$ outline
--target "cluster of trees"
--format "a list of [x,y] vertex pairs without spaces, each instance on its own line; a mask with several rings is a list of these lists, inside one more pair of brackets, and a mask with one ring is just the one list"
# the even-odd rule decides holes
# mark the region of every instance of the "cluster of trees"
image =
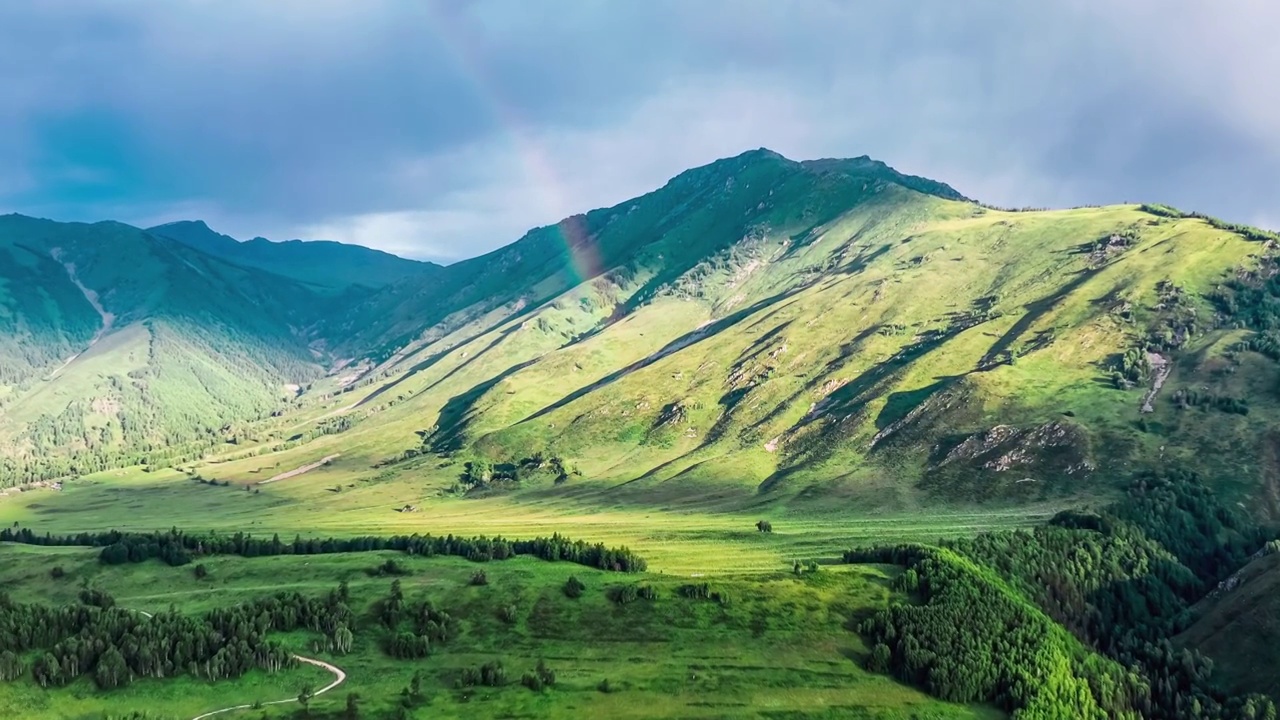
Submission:
[[556,682],[556,677],[555,672],[546,665],[545,661],[540,659],[532,672],[526,673],[522,676],[522,684],[535,692],[539,692],[546,688],[553,687]]
[[456,682],[456,687],[473,687],[478,686],[499,687],[506,684],[506,672],[500,660],[494,660],[473,668],[464,668]]
[[306,628],[331,638],[344,637],[348,648],[352,613],[336,592],[325,598],[307,598],[295,593],[282,593],[272,597],[232,607],[214,609],[201,616],[185,616],[171,610],[151,616],[113,607],[100,595],[89,598],[96,604],[58,607],[17,603],[0,593],[0,660],[0,678],[12,681],[26,672],[21,656],[35,655],[29,669],[33,679],[43,687],[64,685],[87,674],[103,689],[122,687],[137,677],[166,678],[185,673],[208,680],[235,678],[256,667],[272,672],[291,666],[294,660],[284,647],[266,637],[271,633]]
[[1145,348],[1130,348],[1115,359],[1112,376],[1113,384],[1120,389],[1126,389],[1142,383],[1146,381],[1151,371],[1151,367]]
[[708,583],[704,583],[683,584],[677,588],[677,594],[686,598],[698,600],[710,600],[722,605],[727,605],[730,601],[730,597],[725,591],[713,589]]
[[1246,399],[1219,395],[1205,391],[1184,389],[1176,391],[1171,398],[1172,402],[1180,409],[1188,409],[1194,407],[1198,407],[1202,409],[1214,409],[1231,414],[1249,415],[1249,405]]
[[313,427],[303,432],[290,437],[286,442],[300,444],[322,436],[342,433],[354,427],[355,419],[350,415],[341,415],[322,420]]
[[388,654],[396,658],[411,659],[423,658],[430,654],[433,645],[445,643],[459,632],[459,623],[450,613],[435,607],[428,598],[413,605],[406,603],[399,579],[392,583],[388,596],[379,602],[377,613],[380,621],[390,633],[387,649]]
[[611,600],[616,603],[622,605],[628,604],[639,599],[650,600],[656,600],[658,596],[657,590],[652,585],[645,585],[630,584],[612,587],[607,594]]
[[[845,561],[901,564],[907,566],[923,604],[895,604],[860,623],[859,630],[872,645],[870,668],[888,671],[900,679],[922,687],[935,696],[955,702],[989,702],[1025,718],[1139,718],[1138,701],[1142,694],[1141,680],[1084,648],[1079,641],[1009,590],[996,577],[950,549],[915,546],[898,546],[846,553]],[[906,590],[906,580],[900,580],[900,589]]]
[[496,483],[504,483],[517,482],[531,474],[543,472],[553,474],[556,484],[563,484],[573,475],[581,475],[578,469],[567,466],[564,460],[557,456],[547,457],[541,451],[515,462],[492,463],[487,460],[479,459],[465,463],[463,472],[459,476],[457,489],[464,492],[470,490],[487,487]]
[[212,555],[237,555],[245,557],[325,554],[393,550],[420,556],[460,556],[479,563],[525,555],[552,561],[570,562],[609,571],[642,572],[648,567],[643,558],[625,547],[610,548],[602,544],[571,540],[558,534],[526,540],[510,540],[502,538],[418,535],[400,536],[367,536],[348,538],[304,539],[297,535],[292,542],[283,542],[278,535],[265,539],[238,532],[232,535],[190,534],[174,528],[166,532],[134,533],[112,531],[61,536],[39,535],[27,528],[0,530],[0,541],[49,546],[86,546],[103,548],[99,558],[105,564],[120,564],[158,558],[171,565],[184,565],[194,557]]
[[900,590],[918,594],[925,604],[892,607],[864,623],[860,629],[874,642],[868,666],[923,685],[943,698],[986,700],[1032,717],[1136,717],[1164,719],[1238,718],[1256,720],[1275,717],[1275,706],[1264,697],[1229,697],[1216,689],[1210,678],[1211,663],[1193,650],[1175,647],[1169,640],[1191,622],[1190,607],[1209,589],[1247,561],[1264,543],[1267,536],[1220,502],[1189,472],[1138,475],[1123,501],[1099,513],[1062,512],[1047,525],[1030,531],[991,533],[946,543],[942,548],[903,547],[847,552],[845,560],[891,562],[908,566],[897,582]]

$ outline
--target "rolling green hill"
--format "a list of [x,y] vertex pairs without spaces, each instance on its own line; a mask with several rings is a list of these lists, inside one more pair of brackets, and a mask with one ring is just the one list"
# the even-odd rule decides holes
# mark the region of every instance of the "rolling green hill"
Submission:
[[436,264],[408,260],[370,248],[327,241],[300,241],[274,242],[261,237],[242,242],[212,230],[202,221],[178,221],[150,228],[150,234],[175,240],[207,254],[236,264],[263,270],[295,280],[321,292],[334,293],[354,288],[377,289],[408,278],[428,277],[441,268]]

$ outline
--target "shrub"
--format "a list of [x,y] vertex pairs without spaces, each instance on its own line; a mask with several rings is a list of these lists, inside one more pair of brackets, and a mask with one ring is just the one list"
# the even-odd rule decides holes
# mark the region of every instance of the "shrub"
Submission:
[[487,574],[482,570],[477,570],[472,575],[469,584],[473,586],[483,586],[488,585]]
[[60,566],[54,566],[50,571],[51,578],[56,580],[65,577],[66,573],[64,569]]
[[504,606],[500,609],[498,614],[500,619],[507,624],[514,624],[518,619],[518,608],[513,604]]
[[566,582],[563,589],[565,595],[570,598],[575,599],[581,596],[585,589],[585,585],[575,576],[571,576]]
[[367,571],[370,576],[403,576],[410,575],[411,571],[394,559],[388,559],[383,563]]
[[522,678],[522,684],[535,692],[539,692],[545,688],[554,687],[556,680],[555,673],[546,666],[545,661],[540,659],[534,671],[529,673],[525,673]]
[[194,575],[196,579],[200,580],[205,579],[208,575],[208,571],[207,567],[203,564],[197,564],[194,569]]

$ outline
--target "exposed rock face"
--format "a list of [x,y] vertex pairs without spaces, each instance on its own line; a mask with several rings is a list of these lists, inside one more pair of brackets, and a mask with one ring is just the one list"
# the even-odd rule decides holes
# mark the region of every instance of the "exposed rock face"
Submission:
[[[933,465],[934,470],[953,464],[965,464],[996,473],[1017,469],[1027,471],[1036,470],[1047,473],[1064,473],[1070,475],[1092,471],[1095,467],[1088,455],[1088,439],[1080,428],[1070,423],[1056,421],[1028,429],[1022,429],[1007,425],[998,425],[970,436],[943,454]],[[941,453],[941,448],[935,448],[935,458]]]

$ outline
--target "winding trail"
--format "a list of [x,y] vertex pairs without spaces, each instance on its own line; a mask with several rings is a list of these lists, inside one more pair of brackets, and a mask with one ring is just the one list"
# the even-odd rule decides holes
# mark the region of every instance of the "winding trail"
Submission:
[[[332,690],[344,682],[346,678],[346,673],[338,667],[323,661],[298,655],[291,656],[296,660],[319,667],[328,671],[335,676],[335,680],[323,688],[313,693],[312,697],[316,697]],[[250,703],[219,709],[197,716],[192,720],[201,720],[221,714],[239,710],[254,709],[258,703]],[[296,697],[260,703],[261,706],[274,705],[298,702]]]
[[[335,676],[334,682],[313,693],[313,698],[326,693],[341,685],[346,679],[346,673],[341,669],[327,662],[294,654],[292,656],[295,660],[322,668]],[[222,714],[239,710],[253,709],[257,706],[262,706],[284,704],[297,701],[296,697],[258,703],[244,704],[223,708],[205,713],[193,718],[193,720],[200,720]],[[145,611],[134,609],[134,611],[148,618],[152,618],[153,614]]]

